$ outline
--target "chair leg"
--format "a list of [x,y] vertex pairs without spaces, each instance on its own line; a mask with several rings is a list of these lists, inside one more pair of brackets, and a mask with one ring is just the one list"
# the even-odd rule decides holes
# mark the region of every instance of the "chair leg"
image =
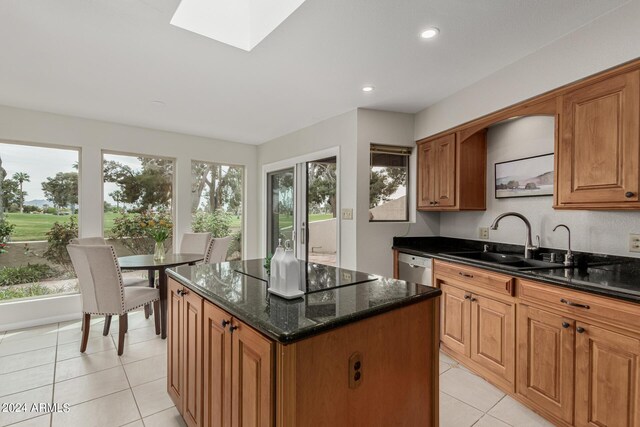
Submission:
[[124,346],[125,335],[127,330],[127,326],[128,316],[126,312],[124,315],[120,315],[119,318],[119,331],[118,352],[119,357],[123,354]]
[[103,336],[108,336],[110,328],[112,317],[111,315],[106,315],[105,318],[103,333]]
[[145,319],[147,319],[149,318],[151,313],[150,312],[150,305],[148,304],[144,306],[144,309]]
[[81,343],[80,352],[83,353],[85,352],[87,347],[90,328],[90,323],[91,315],[87,313],[84,313],[83,318],[83,326],[82,333],[83,331]]
[[154,308],[154,312],[155,330],[156,335],[160,335],[161,332],[160,327],[160,304],[159,300],[153,303]]

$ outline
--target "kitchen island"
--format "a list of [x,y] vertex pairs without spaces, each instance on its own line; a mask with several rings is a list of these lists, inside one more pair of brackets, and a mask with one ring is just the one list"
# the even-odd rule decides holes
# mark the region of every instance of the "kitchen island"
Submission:
[[318,264],[301,263],[302,276],[300,286],[306,295],[294,300],[286,300],[268,293],[268,276],[263,266],[265,260],[251,260],[217,264],[179,267],[169,271],[168,360],[168,391],[187,424],[191,426],[435,426],[438,422],[438,322],[437,309],[440,290],[416,284]]

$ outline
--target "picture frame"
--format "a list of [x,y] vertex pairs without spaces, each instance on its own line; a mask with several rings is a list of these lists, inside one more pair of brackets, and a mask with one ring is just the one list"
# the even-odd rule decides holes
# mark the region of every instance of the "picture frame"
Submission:
[[494,168],[494,184],[495,198],[500,199],[530,197],[552,196],[554,188],[554,153],[550,153],[495,163]]

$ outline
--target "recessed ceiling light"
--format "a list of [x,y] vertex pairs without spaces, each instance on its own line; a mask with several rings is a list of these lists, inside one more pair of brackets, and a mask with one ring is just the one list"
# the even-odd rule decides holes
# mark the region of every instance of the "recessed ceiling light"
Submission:
[[421,37],[425,39],[430,39],[435,37],[439,34],[440,30],[436,27],[432,27],[425,30],[421,33]]
[[365,92],[372,92],[375,88],[374,86],[370,85],[366,85],[362,87],[362,91]]

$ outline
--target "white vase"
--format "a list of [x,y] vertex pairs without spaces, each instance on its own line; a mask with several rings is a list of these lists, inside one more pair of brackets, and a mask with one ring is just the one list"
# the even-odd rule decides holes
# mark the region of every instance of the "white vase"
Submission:
[[295,256],[290,241],[286,241],[284,255],[279,263],[278,270],[281,278],[278,282],[278,286],[276,287],[271,286],[268,291],[284,298],[289,299],[297,298],[305,294],[299,287],[300,279],[300,265],[298,260]]
[[280,268],[284,254],[284,249],[279,239],[279,244],[276,249],[274,254],[271,259],[270,268],[270,287],[274,287],[277,289],[281,289],[281,275]]

